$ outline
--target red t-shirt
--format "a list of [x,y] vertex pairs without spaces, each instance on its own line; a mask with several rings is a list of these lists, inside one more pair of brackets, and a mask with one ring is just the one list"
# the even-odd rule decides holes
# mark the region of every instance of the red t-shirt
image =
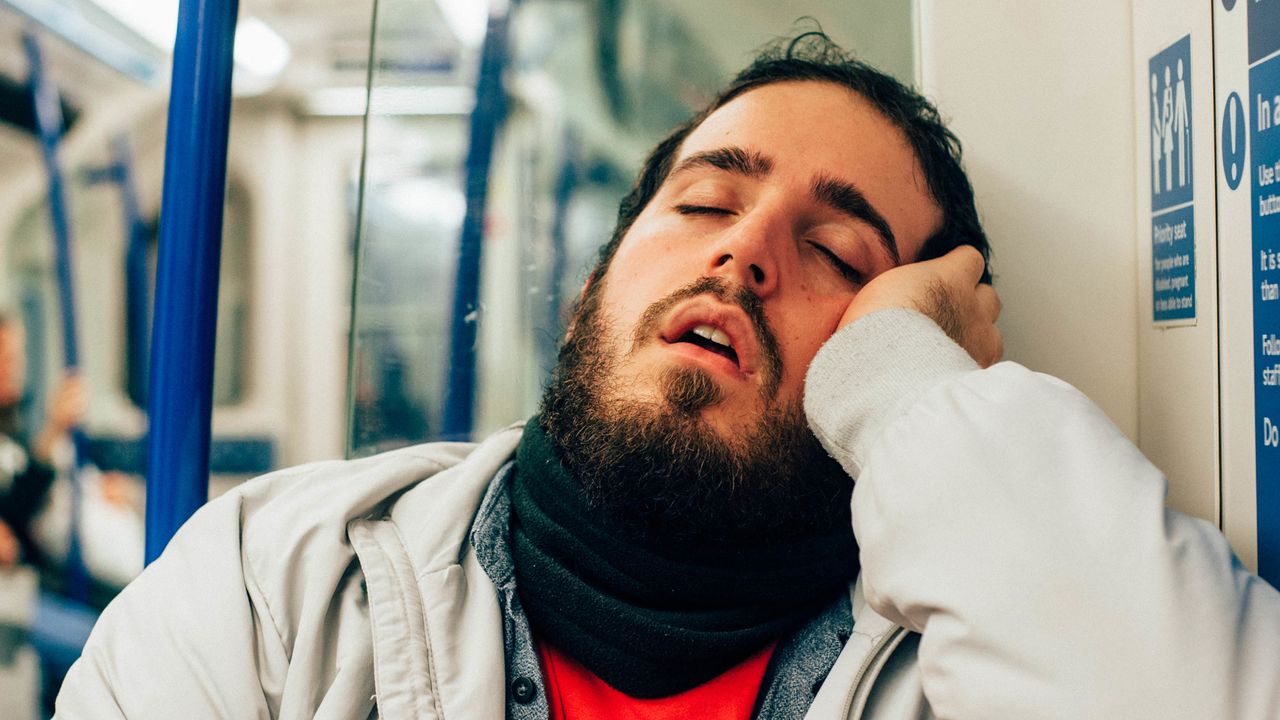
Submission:
[[546,643],[536,642],[542,663],[551,720],[686,720],[693,717],[702,720],[749,720],[760,691],[766,669],[776,644],[771,644],[740,664],[701,685],[673,696],[656,699],[635,699],[613,688],[576,661]]

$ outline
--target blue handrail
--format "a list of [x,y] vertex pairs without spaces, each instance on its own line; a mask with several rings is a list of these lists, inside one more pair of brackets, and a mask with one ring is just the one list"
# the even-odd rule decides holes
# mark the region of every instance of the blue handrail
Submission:
[[128,136],[122,133],[112,137],[112,159],[110,165],[93,169],[85,174],[89,184],[108,183],[117,185],[121,194],[123,222],[126,244],[123,266],[125,282],[125,306],[126,388],[128,396],[142,409],[146,409],[146,392],[149,338],[150,332],[150,280],[148,266],[149,229],[142,217],[134,179],[132,156]]
[[444,439],[470,439],[474,420],[477,326],[480,318],[479,297],[483,234],[489,175],[495,139],[505,116],[506,98],[502,83],[502,74],[507,61],[507,9],[491,12],[481,55],[475,107],[470,117],[470,139],[465,168],[466,211],[460,235],[458,264],[456,271],[451,321],[448,374],[442,432]]
[[141,213],[133,171],[132,156],[127,136],[120,134],[112,141],[113,165],[117,168],[123,206],[127,244],[124,262],[126,294],[126,334],[128,365],[127,386],[135,402],[143,409],[147,408],[148,346],[150,331],[150,280],[148,266],[149,229]]
[[235,28],[239,0],[181,0],[175,45],[168,122],[151,359],[146,551],[147,563],[157,558],[181,524],[207,500],[214,349]]
[[[33,34],[25,32],[23,40],[29,63],[36,124],[48,177],[50,206],[56,263],[56,277],[61,317],[65,372],[69,375],[77,374],[79,367],[79,349],[76,328],[76,305],[73,281],[71,229],[68,214],[63,176],[58,154],[64,124],[58,91],[45,71],[39,40]],[[69,474],[71,493],[71,516],[69,526],[69,542],[65,570],[67,596],[81,600],[87,598],[89,587],[88,575],[83,564],[80,539],[80,524],[82,493],[78,472],[86,456],[86,443],[80,428],[76,427],[71,432],[75,454],[73,469]]]

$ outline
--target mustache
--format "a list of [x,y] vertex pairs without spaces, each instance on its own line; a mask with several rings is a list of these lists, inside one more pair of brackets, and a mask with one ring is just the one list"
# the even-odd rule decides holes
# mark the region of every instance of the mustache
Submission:
[[776,336],[770,328],[760,298],[744,286],[730,283],[722,278],[707,276],[699,279],[675,291],[653,303],[646,309],[637,323],[633,338],[633,348],[638,348],[657,334],[663,319],[676,304],[687,299],[702,295],[710,295],[723,303],[736,306],[742,310],[752,325],[760,345],[765,396],[773,397],[781,380],[782,361]]

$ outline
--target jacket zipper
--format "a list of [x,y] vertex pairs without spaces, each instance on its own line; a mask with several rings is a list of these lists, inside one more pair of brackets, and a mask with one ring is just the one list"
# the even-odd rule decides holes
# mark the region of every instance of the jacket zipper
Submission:
[[865,674],[887,646],[894,640],[906,632],[906,628],[898,627],[893,630],[885,633],[873,646],[858,669],[848,690],[841,715],[842,718],[849,718],[857,691],[863,680]]

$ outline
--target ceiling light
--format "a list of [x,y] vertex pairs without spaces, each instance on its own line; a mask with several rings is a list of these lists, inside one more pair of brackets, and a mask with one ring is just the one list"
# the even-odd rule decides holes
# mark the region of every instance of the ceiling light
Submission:
[[468,47],[478,47],[485,37],[491,2],[487,0],[436,0],[439,8],[454,35],[461,44]]
[[280,74],[287,65],[291,55],[289,46],[284,39],[258,18],[249,17],[238,23],[235,39],[234,58],[237,65],[254,74],[264,77],[274,77]]
[[[246,17],[237,24],[234,48],[234,58],[236,69],[253,75],[255,81],[248,84],[260,88],[268,85],[287,67],[291,54],[287,42],[264,22],[256,17]],[[176,39],[179,7],[178,0],[89,0],[146,40],[167,53],[171,53]]]

